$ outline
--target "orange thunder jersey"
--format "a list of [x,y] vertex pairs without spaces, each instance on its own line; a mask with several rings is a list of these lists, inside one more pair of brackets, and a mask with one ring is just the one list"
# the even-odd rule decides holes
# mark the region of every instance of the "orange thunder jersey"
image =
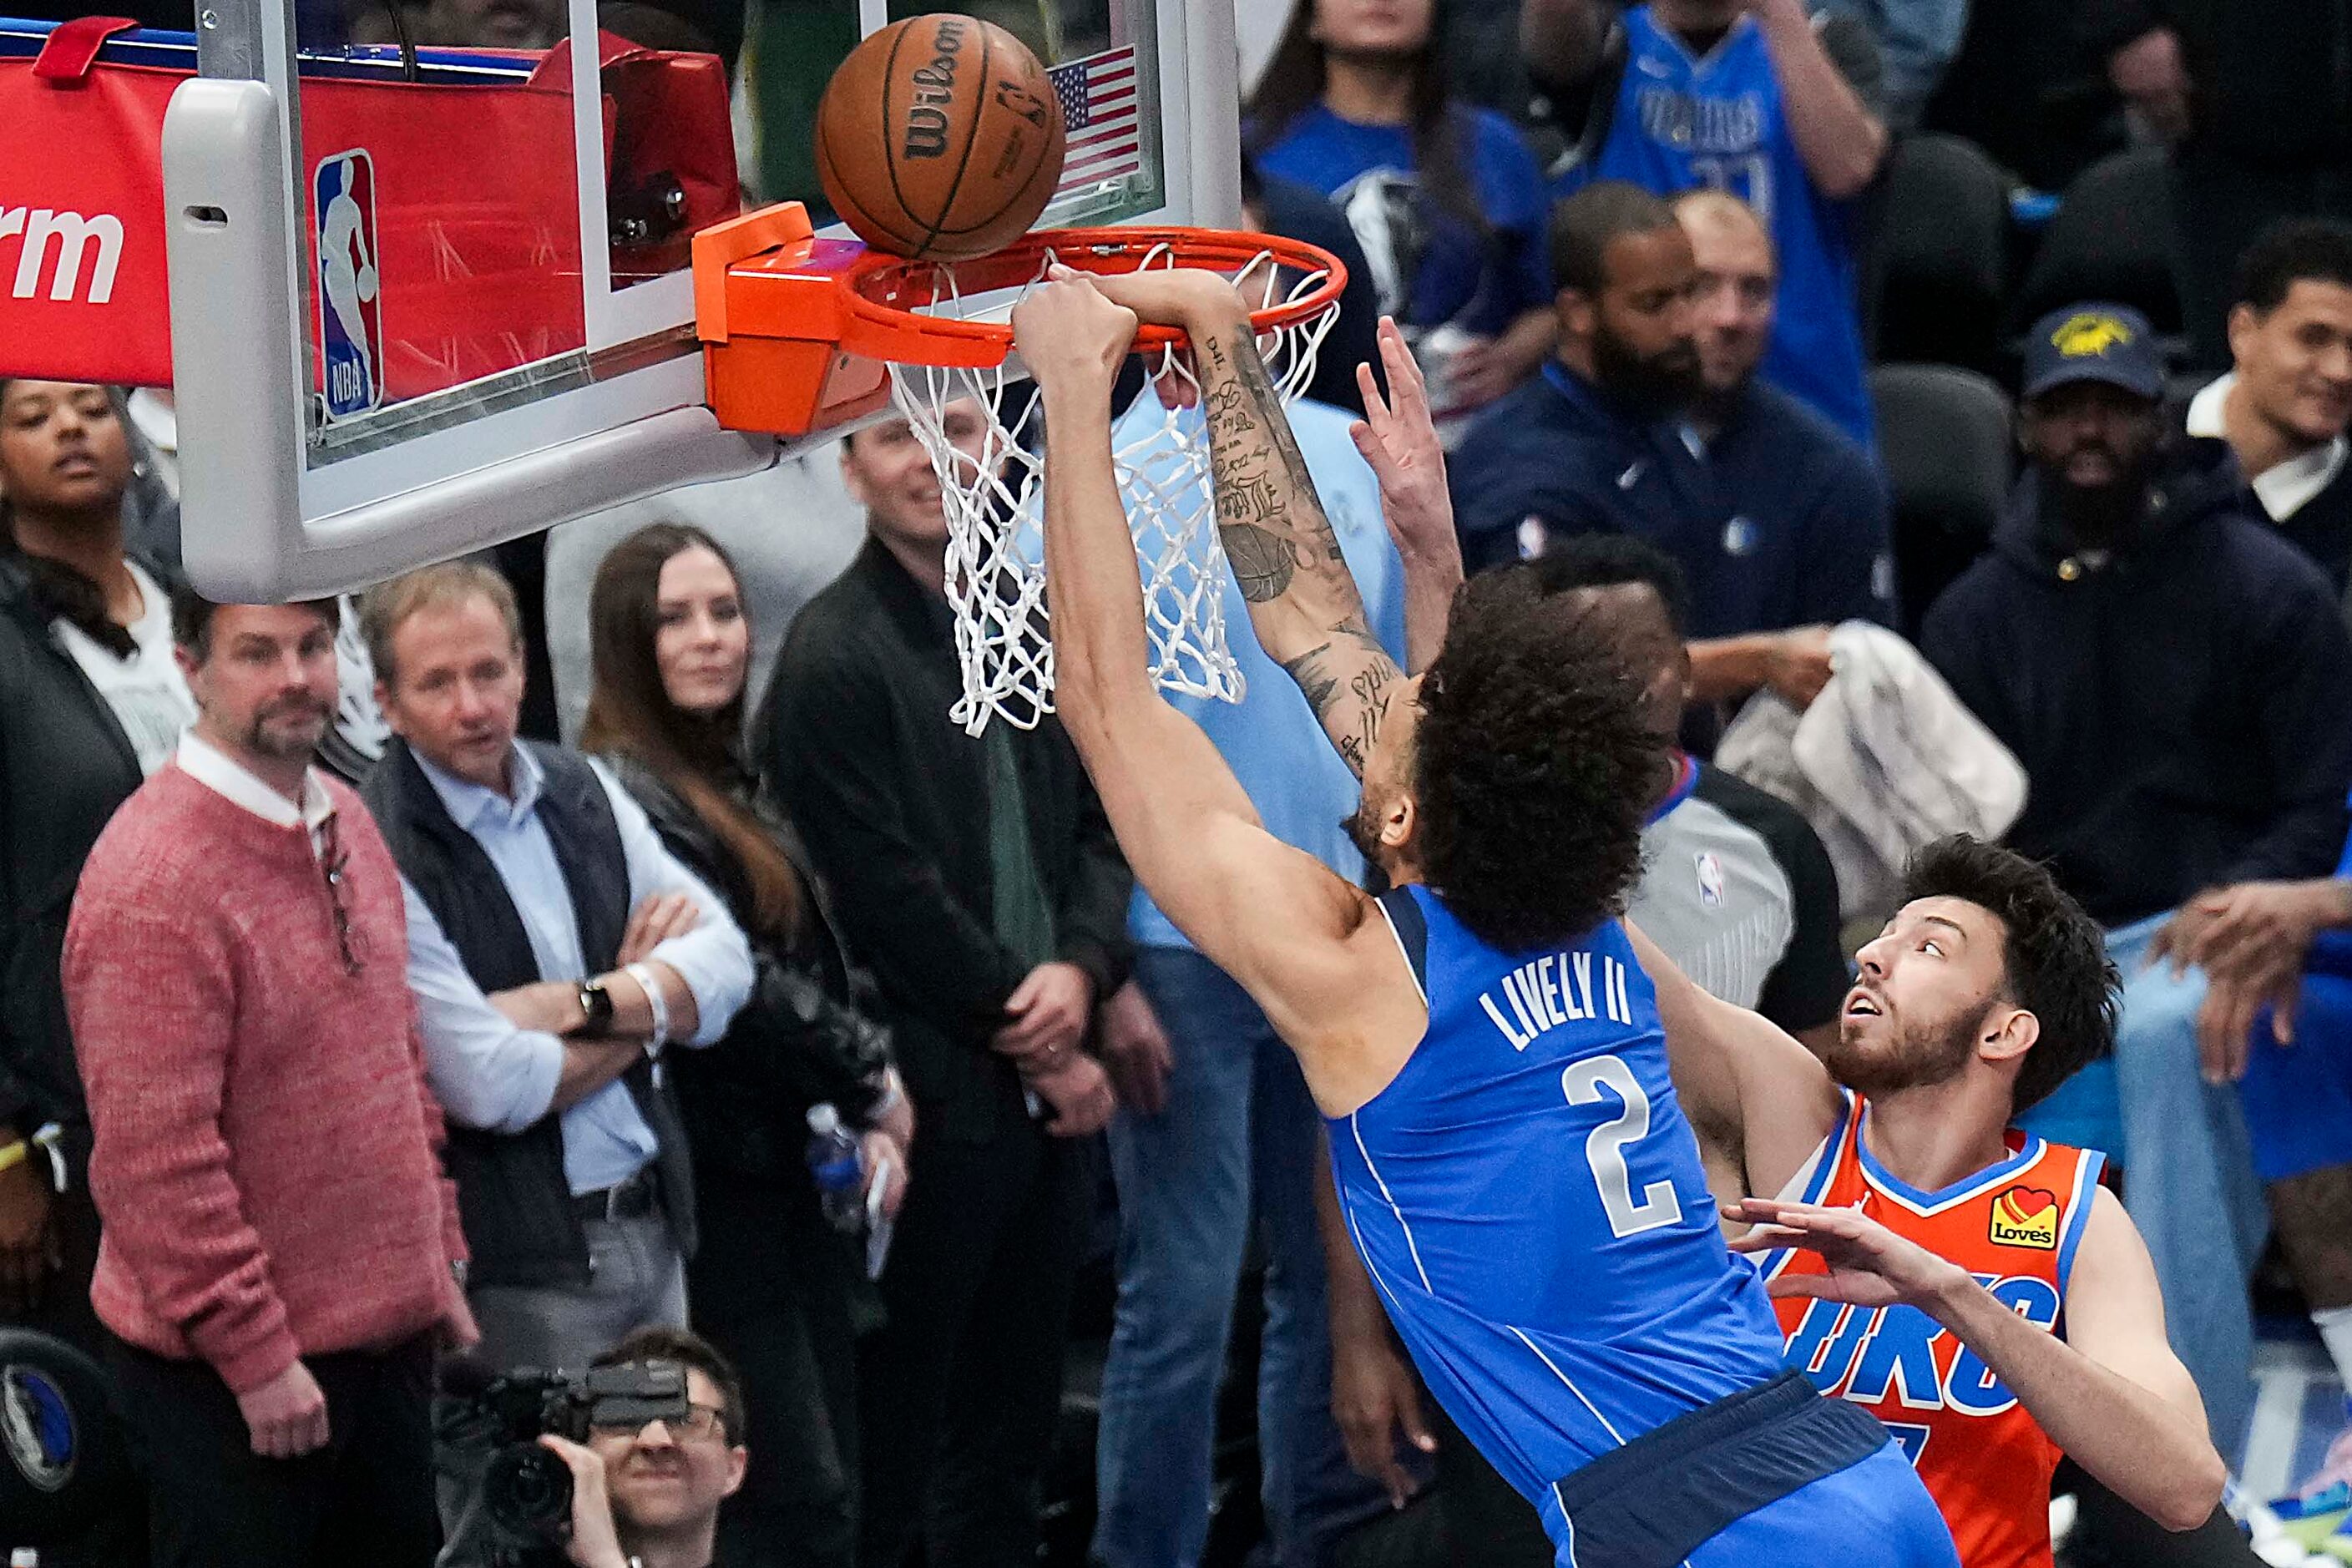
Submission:
[[[2061,1452],[2002,1384],[1947,1331],[1914,1307],[1868,1309],[1791,1297],[1776,1301],[1790,1366],[1806,1373],[1822,1391],[1869,1407],[1914,1464],[1952,1531],[1963,1568],[2052,1568],[2048,1486]],[[1893,1231],[1970,1270],[2003,1304],[2048,1331],[2058,1331],[2071,1267],[2089,1215],[2104,1156],[2011,1131],[2009,1157],[1937,1193],[1922,1193],[1887,1173],[1863,1144],[1868,1105],[1849,1092],[1839,1123],[1790,1187],[1804,1202],[1858,1208]],[[1762,1257],[1764,1275],[1825,1272],[1817,1255],[1784,1249]]]

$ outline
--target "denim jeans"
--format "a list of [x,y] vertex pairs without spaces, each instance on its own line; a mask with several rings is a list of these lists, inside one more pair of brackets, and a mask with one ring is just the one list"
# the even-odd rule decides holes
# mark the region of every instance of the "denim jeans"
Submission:
[[1170,1038],[1174,1059],[1164,1111],[1150,1117],[1122,1110],[1108,1133],[1120,1210],[1117,1317],[1102,1387],[1097,1462],[1099,1512],[1092,1552],[1109,1568],[1194,1568],[1207,1535],[1215,1412],[1236,1289],[1254,1218],[1267,1258],[1265,1328],[1258,1386],[1259,1448],[1267,1531],[1281,1568],[1307,1568],[1322,1560],[1333,1531],[1378,1510],[1377,1491],[1349,1470],[1329,1409],[1330,1359],[1324,1272],[1311,1201],[1319,1120],[1293,1058],[1238,984],[1191,950],[1146,947],[1139,954],[1136,975]]
[[482,1335],[475,1353],[487,1365],[501,1371],[523,1365],[579,1370],[633,1330],[648,1325],[685,1328],[688,1319],[684,1268],[665,1216],[657,1207],[648,1214],[584,1221],[591,1274],[588,1284],[537,1287],[482,1286],[469,1291],[469,1303]]
[[2108,950],[2125,981],[2113,1068],[2095,1063],[2018,1119],[2021,1125],[2049,1139],[2105,1149],[2125,1166],[2127,1209],[2147,1243],[2163,1295],[2169,1342],[2198,1384],[2216,1447],[2233,1468],[2240,1459],[2252,1412],[2252,1322],[2247,1282],[2267,1231],[2267,1216],[2235,1088],[2208,1086],[2200,1075],[2195,1025],[2207,984],[2200,970],[2176,980],[2168,963],[2147,966],[2148,942],[2168,913],[2107,932]]

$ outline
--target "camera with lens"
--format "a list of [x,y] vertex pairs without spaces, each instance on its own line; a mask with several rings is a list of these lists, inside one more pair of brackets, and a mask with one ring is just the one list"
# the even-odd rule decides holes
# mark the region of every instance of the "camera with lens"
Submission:
[[497,1373],[461,1357],[443,1366],[434,1415],[437,1469],[461,1490],[457,1521],[437,1561],[438,1568],[554,1568],[572,1531],[572,1478],[562,1458],[536,1441],[544,1433],[584,1444],[597,1427],[634,1431],[655,1420],[681,1425],[690,1414],[686,1372],[681,1363],[652,1358],[573,1373],[527,1367]]

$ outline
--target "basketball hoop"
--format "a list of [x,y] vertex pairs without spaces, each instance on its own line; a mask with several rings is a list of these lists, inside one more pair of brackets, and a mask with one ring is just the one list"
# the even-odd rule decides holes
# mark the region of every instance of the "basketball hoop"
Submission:
[[[946,574],[963,687],[950,717],[976,736],[992,716],[1028,729],[1052,710],[1054,679],[1042,542],[1044,463],[1041,401],[1013,352],[1011,310],[1053,262],[1102,275],[1185,266],[1216,271],[1241,287],[1268,376],[1286,404],[1307,386],[1347,277],[1339,260],[1312,245],[1244,231],[1123,227],[1035,231],[987,256],[956,262],[913,260],[816,235],[800,205],[785,203],[699,232],[695,241],[698,331],[705,347],[707,395],[722,426],[797,437],[852,423],[895,403],[929,454],[943,493],[949,533]],[[1114,468],[1136,546],[1147,611],[1152,678],[1163,689],[1237,701],[1244,685],[1223,627],[1223,555],[1215,528],[1205,426],[1196,409],[1169,409],[1147,388],[1114,427]],[[1151,374],[1196,385],[1181,331],[1145,325],[1132,344]],[[966,399],[979,410],[977,439],[950,436]]]
[[[1337,260],[1304,245],[1248,234],[1103,229],[1038,232],[988,258],[946,265],[881,258],[858,269],[850,285],[865,302],[908,312],[906,342],[890,350],[893,400],[929,451],[944,496],[949,531],[946,579],[963,684],[950,718],[976,736],[992,717],[1029,729],[1052,709],[1054,670],[1042,538],[1044,466],[1042,399],[1013,353],[1010,308],[1055,261],[1082,271],[1114,274],[1156,268],[1201,267],[1232,278],[1244,293],[1269,377],[1286,404],[1307,385],[1345,276]],[[1117,424],[1112,463],[1140,566],[1152,679],[1165,690],[1237,702],[1244,689],[1224,628],[1223,556],[1214,522],[1206,425],[1197,411],[1168,407],[1148,386]],[[1146,326],[1135,340],[1149,376],[1196,384],[1180,332]],[[950,429],[959,404],[981,411],[979,436]]]

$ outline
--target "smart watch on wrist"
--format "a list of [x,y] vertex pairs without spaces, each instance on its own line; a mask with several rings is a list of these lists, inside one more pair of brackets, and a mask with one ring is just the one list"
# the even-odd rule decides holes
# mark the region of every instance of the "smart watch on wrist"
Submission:
[[578,989],[578,998],[584,1016],[583,1030],[591,1034],[601,1034],[610,1031],[614,1016],[614,1003],[601,979],[591,978],[582,982]]

